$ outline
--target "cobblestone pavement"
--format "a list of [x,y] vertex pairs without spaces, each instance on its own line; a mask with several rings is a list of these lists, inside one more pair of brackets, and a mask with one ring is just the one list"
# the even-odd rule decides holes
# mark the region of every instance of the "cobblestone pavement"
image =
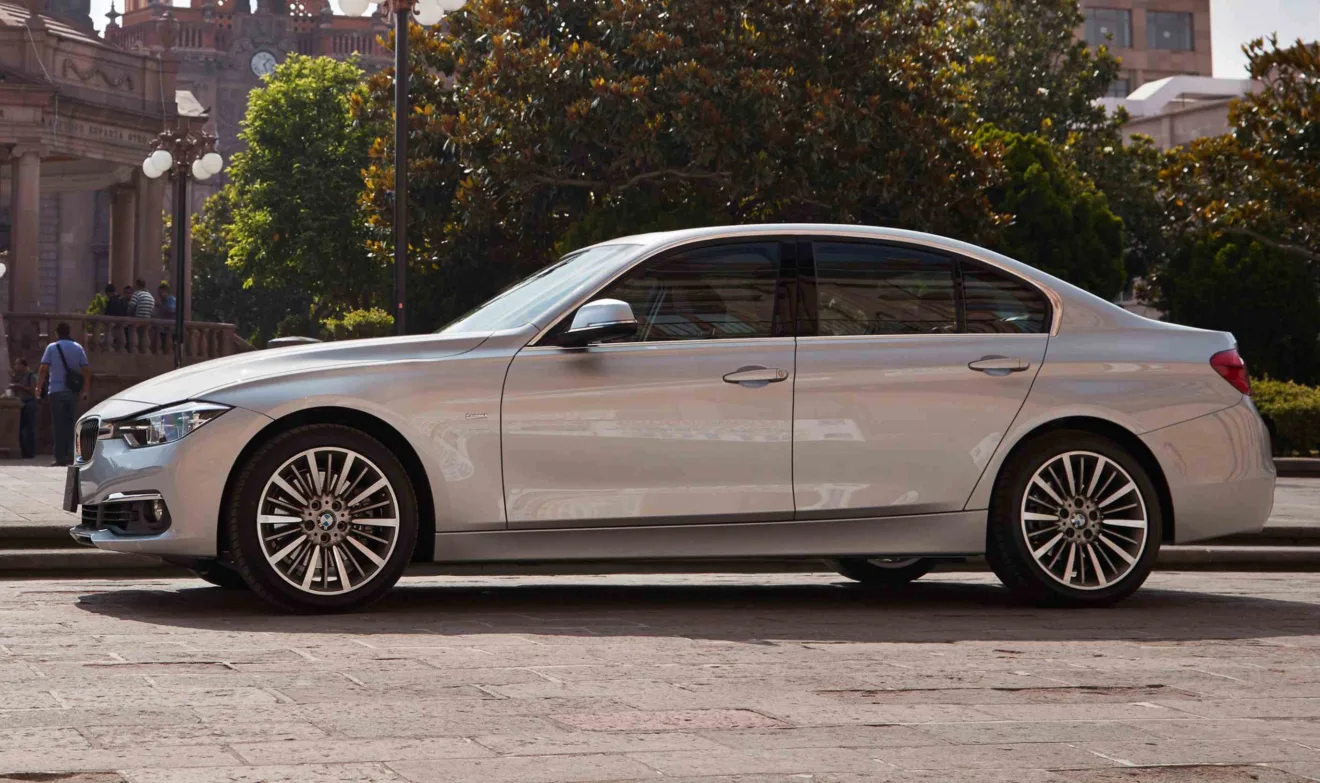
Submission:
[[0,780],[162,783],[229,781],[478,781],[482,783],[632,780],[854,783],[865,781],[1062,783],[1295,781],[1320,779],[1320,575],[1159,573],[1132,600],[1107,611],[1047,611],[1016,606],[990,578],[974,574],[939,575],[898,593],[869,592],[821,575],[460,578],[410,578],[372,612],[348,616],[294,617],[272,614],[249,595],[182,580],[110,581],[13,581],[0,583]]

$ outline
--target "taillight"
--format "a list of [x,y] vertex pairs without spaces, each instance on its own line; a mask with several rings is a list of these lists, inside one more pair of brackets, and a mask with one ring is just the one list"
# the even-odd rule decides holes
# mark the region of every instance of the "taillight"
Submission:
[[1236,348],[1215,353],[1209,361],[1214,370],[1239,391],[1245,395],[1251,395],[1250,381],[1246,365]]

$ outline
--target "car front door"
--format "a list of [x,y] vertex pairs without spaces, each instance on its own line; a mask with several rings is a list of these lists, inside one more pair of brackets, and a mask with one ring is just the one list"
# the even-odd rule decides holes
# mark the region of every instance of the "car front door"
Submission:
[[982,472],[1023,403],[1045,353],[1050,316],[1048,301],[1037,289],[1006,272],[966,259],[920,247],[817,237],[801,243],[802,279],[794,427],[795,498],[798,519],[846,518],[961,511]]
[[613,298],[628,302],[640,326],[635,337],[579,349],[556,347],[557,334],[573,318],[571,312],[541,340],[519,352],[509,368],[503,395],[502,428],[506,509],[510,528],[580,527],[790,520],[794,513],[792,475],[792,415],[795,348],[789,304],[794,240],[760,239],[683,248],[642,261],[590,299]]

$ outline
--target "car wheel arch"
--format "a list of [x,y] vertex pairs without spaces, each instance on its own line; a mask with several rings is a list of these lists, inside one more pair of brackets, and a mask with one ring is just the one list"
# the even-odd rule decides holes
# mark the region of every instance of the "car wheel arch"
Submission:
[[419,518],[417,541],[412,559],[414,563],[433,563],[436,526],[436,508],[428,474],[419,456],[407,439],[390,424],[370,413],[342,407],[317,407],[298,411],[274,420],[266,426],[244,446],[230,469],[217,513],[217,553],[220,558],[226,558],[230,545],[227,539],[226,525],[219,523],[220,510],[227,508],[236,478],[249,458],[263,444],[280,434],[299,427],[316,424],[334,424],[349,427],[370,435],[380,441],[398,457],[413,484]]
[[1110,439],[1128,451],[1140,464],[1150,477],[1156,488],[1162,513],[1163,527],[1161,538],[1163,543],[1173,543],[1175,539],[1176,519],[1170,489],[1163,470],[1157,458],[1144,441],[1130,430],[1121,425],[1105,419],[1086,416],[1072,416],[1052,420],[1041,424],[1022,435],[1013,445],[999,463],[995,481],[996,486],[1003,478],[1005,466],[1009,465],[1016,454],[1037,439],[1050,433],[1065,430],[1078,430],[1092,433]]

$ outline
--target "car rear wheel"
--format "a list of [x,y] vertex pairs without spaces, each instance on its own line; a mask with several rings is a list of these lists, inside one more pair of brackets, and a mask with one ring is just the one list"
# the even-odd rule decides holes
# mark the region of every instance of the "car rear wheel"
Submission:
[[991,506],[987,553],[992,568],[1006,586],[1030,602],[1046,605],[1101,606],[1115,603],[1137,590],[1153,569],[1161,542],[1163,521],[1159,499],[1152,480],[1137,459],[1114,441],[1086,431],[1061,431],[1042,436],[1014,454],[1002,469]]
[[869,587],[897,587],[905,585],[920,578],[928,573],[937,565],[936,561],[928,558],[848,558],[835,561],[834,565],[840,574]]
[[338,612],[359,610],[379,599],[397,582],[412,555],[417,535],[417,506],[411,482],[399,461],[383,444],[361,431],[338,425],[309,425],[277,435],[258,449],[241,469],[234,486],[226,516],[235,569],[259,596],[280,609],[296,612]]

